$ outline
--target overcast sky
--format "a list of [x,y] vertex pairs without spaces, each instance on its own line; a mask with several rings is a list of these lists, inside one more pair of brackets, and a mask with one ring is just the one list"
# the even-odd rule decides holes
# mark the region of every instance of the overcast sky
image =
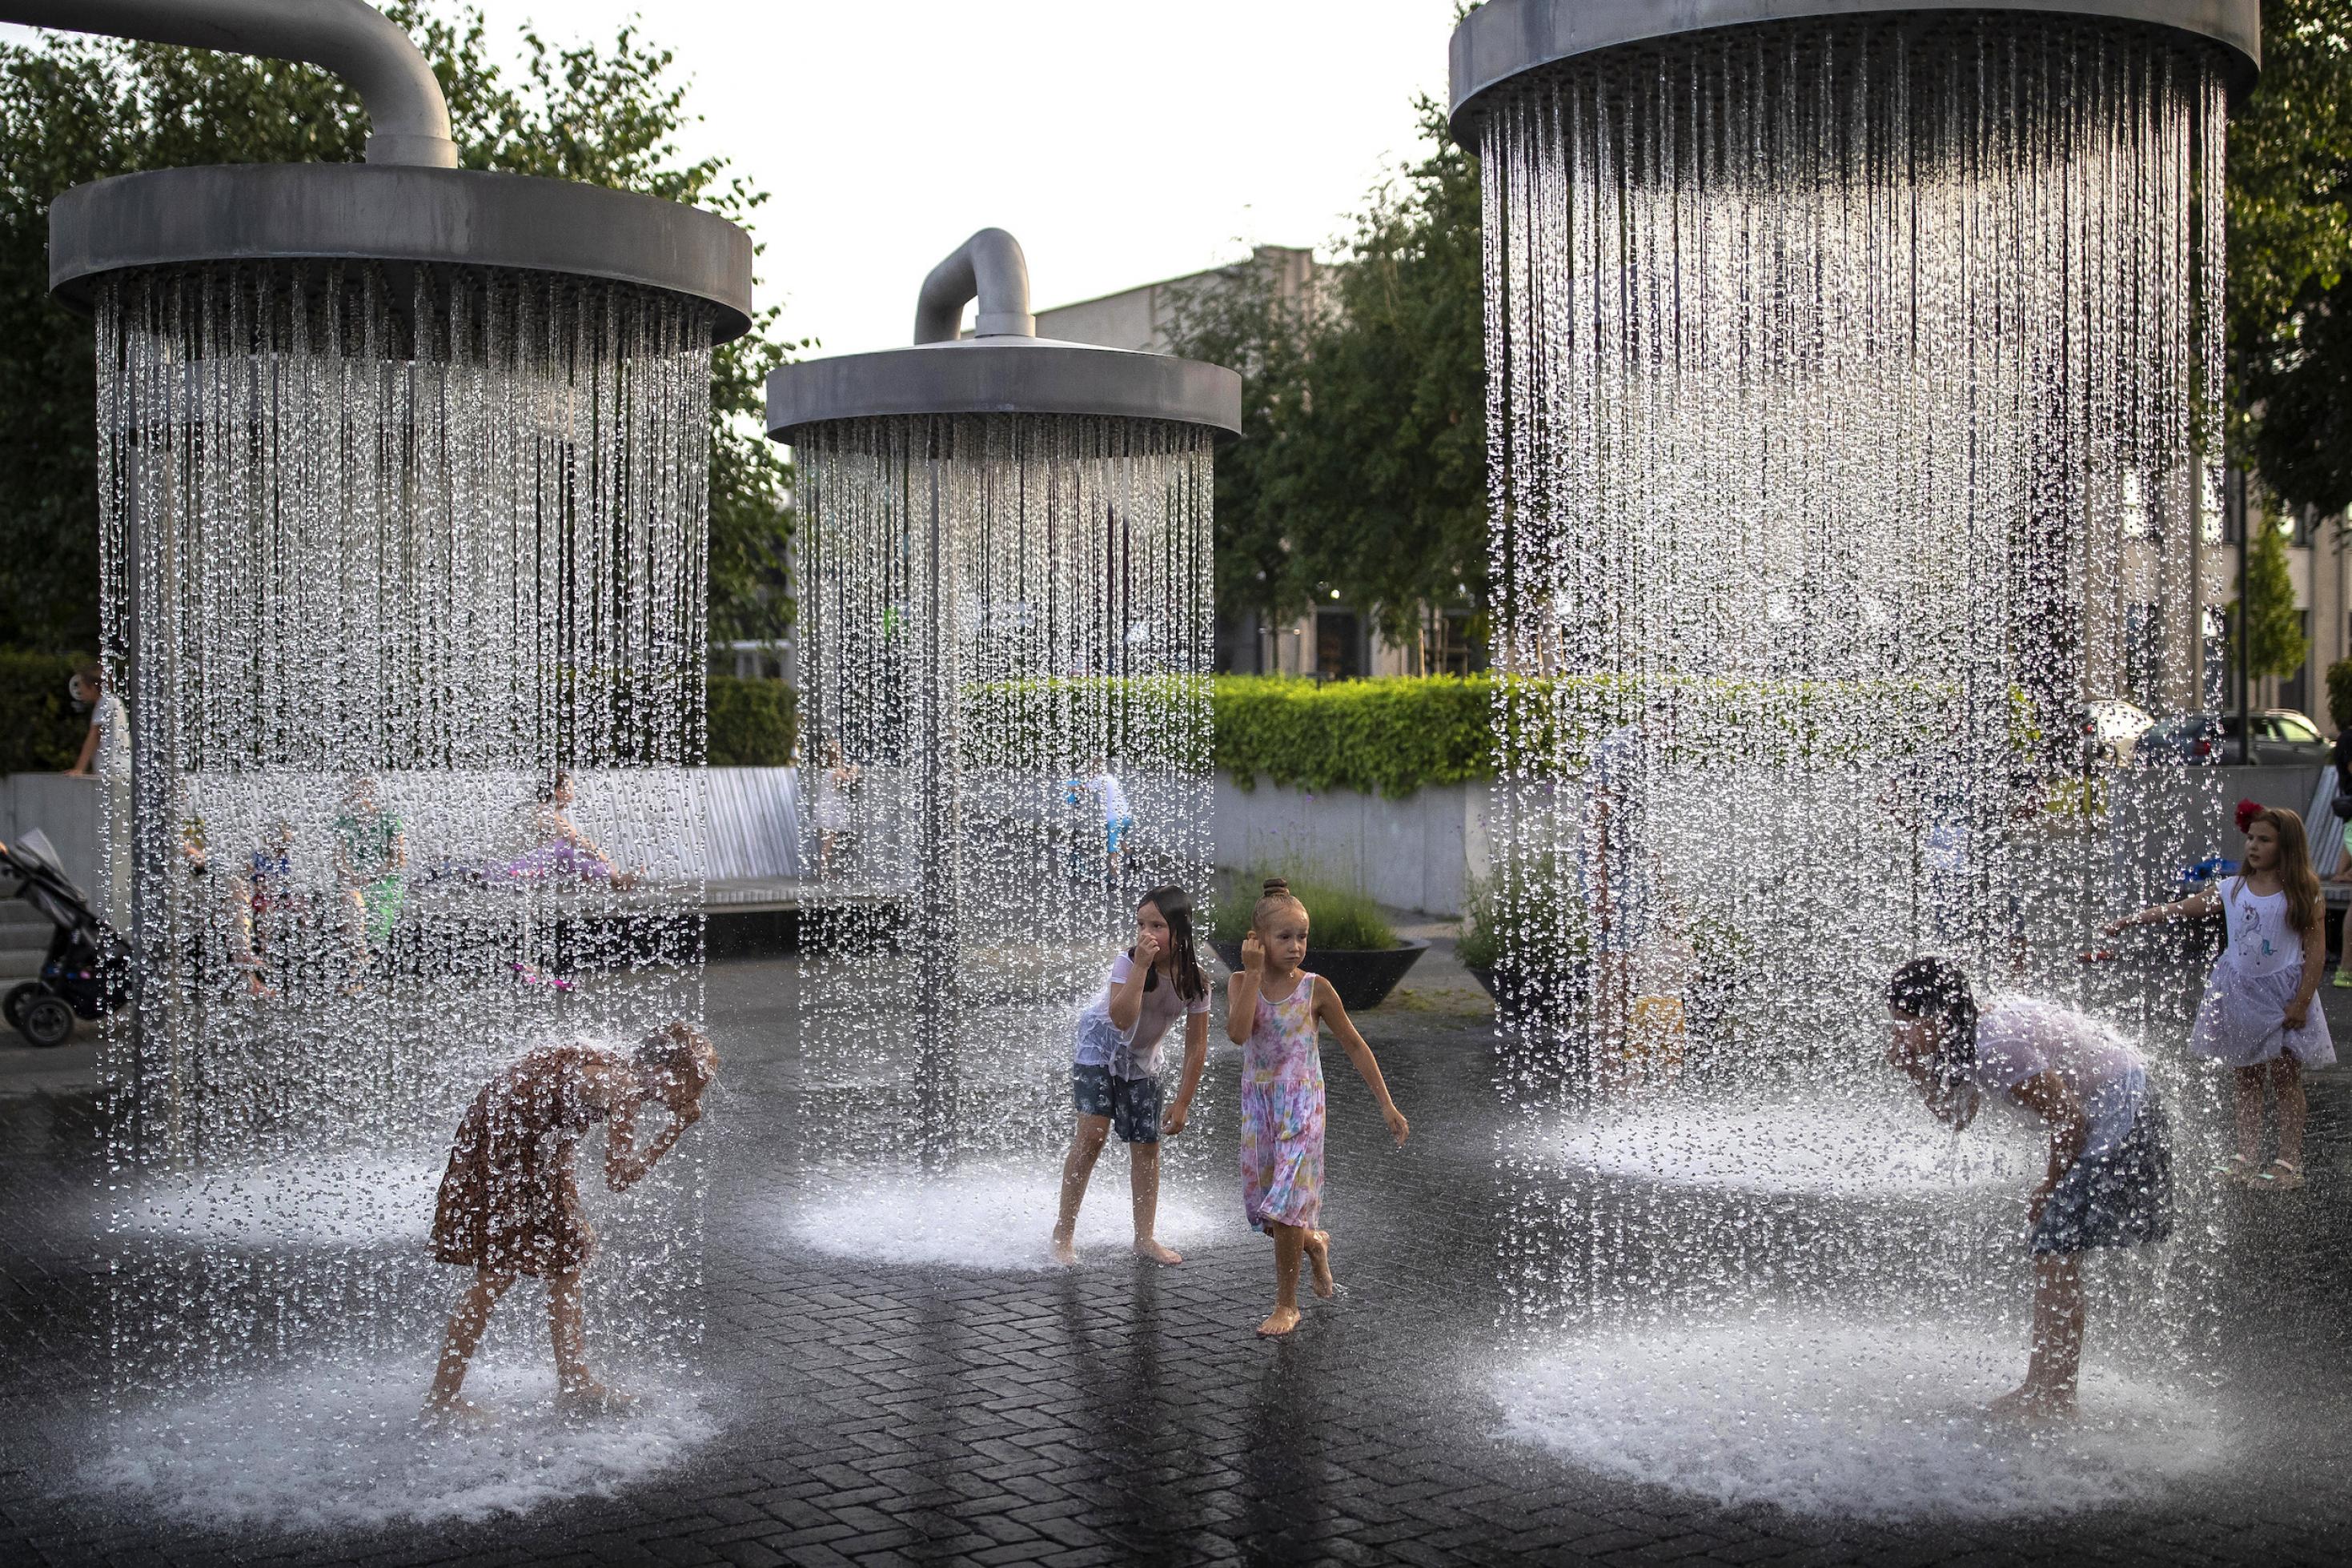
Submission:
[[685,0],[654,6],[620,0],[482,0],[502,49],[524,20],[538,20],[552,39],[605,38],[633,12],[695,81],[689,102],[704,118],[691,150],[720,149],[773,196],[757,221],[763,300],[782,300],[786,336],[819,338],[828,353],[907,342],[917,287],[929,267],[979,226],[1001,225],[1024,244],[1040,308],[1234,260],[1253,242],[1326,247],[1385,171],[1415,151],[1414,93],[1442,93],[1453,0],[794,0],[763,5]]
[[1233,261],[1256,243],[1330,247],[1373,184],[1416,151],[1415,94],[1443,95],[1454,0],[480,0],[499,54],[512,58],[520,26],[536,21],[551,43],[605,40],[633,14],[692,80],[689,155],[721,150],[772,197],[756,220],[762,301],[782,301],[786,338],[818,338],[825,353],[892,346],[910,338],[915,291],[929,267],[979,226],[1003,225],[1024,243],[1040,309]]

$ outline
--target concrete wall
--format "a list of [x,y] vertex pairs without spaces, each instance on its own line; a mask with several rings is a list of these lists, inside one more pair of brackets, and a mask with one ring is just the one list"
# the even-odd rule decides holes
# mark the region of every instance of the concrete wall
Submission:
[[1483,815],[1488,790],[1485,784],[1434,787],[1399,801],[1338,789],[1310,793],[1260,781],[1255,790],[1244,790],[1221,771],[1216,779],[1212,818],[1214,862],[1223,869],[1288,873],[1360,885],[1383,904],[1447,916],[1462,913],[1466,877],[1484,873],[1488,858]]
[[[1221,771],[1216,779],[1212,821],[1215,863],[1224,870],[1292,872],[1360,885],[1384,904],[1450,917],[1461,915],[1467,878],[1486,873],[1489,858],[1485,823],[1488,785],[1433,787],[1400,801],[1340,790],[1309,793],[1262,782],[1246,791]],[[2162,768],[2122,776],[2113,795],[2115,854],[2134,862],[2150,887],[2164,887],[2179,868],[2216,851],[2234,857],[2239,842],[2231,819],[2236,801],[2244,797],[2308,815],[2323,769],[2314,767]],[[2313,846],[2324,873],[2335,866],[2336,823],[2323,812],[2312,824]]]
[[99,854],[100,789],[95,779],[70,778],[61,774],[0,775],[0,841],[9,841],[27,830],[40,830],[56,848],[70,878],[93,896],[97,896],[100,862]]

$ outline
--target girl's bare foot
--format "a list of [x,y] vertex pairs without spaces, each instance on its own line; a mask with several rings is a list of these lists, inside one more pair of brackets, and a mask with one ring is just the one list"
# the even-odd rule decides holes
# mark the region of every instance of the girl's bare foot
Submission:
[[1986,1413],[1994,1419],[2030,1426],[2069,1420],[2076,1414],[2074,1396],[2042,1388],[2030,1383],[1990,1403]]
[[1279,1307],[1257,1326],[1255,1333],[1261,1337],[1283,1337],[1294,1331],[1302,1318],[1298,1308],[1294,1307]]
[[1056,1235],[1050,1239],[1049,1253],[1054,1262],[1064,1267],[1076,1266],[1077,1259],[1073,1238]]
[[1336,1286],[1329,1262],[1329,1239],[1327,1231],[1318,1229],[1308,1232],[1303,1244],[1303,1249],[1311,1268],[1311,1286],[1317,1296],[1328,1299],[1334,1295]]
[[1161,1265],[1171,1266],[1181,1264],[1183,1260],[1182,1255],[1160,1243],[1155,1238],[1138,1238],[1134,1243],[1134,1249],[1138,1255]]
[[556,1402],[559,1412],[570,1416],[608,1416],[626,1414],[641,1402],[638,1396],[593,1382],[588,1382],[559,1393]]
[[436,1394],[428,1396],[421,1414],[425,1420],[451,1427],[470,1429],[482,1427],[495,1423],[495,1415],[491,1410],[473,1401],[456,1396],[443,1396]]

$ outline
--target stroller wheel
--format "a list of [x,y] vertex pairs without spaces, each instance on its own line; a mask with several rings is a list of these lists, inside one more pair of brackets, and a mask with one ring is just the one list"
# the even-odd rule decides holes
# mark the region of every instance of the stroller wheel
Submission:
[[72,1032],[74,1013],[65,999],[46,991],[26,998],[17,1007],[14,1021],[19,1032],[34,1046],[45,1048],[55,1047],[65,1042]]
[[39,980],[26,980],[17,984],[8,989],[4,999],[0,999],[0,1014],[10,1027],[17,1027],[20,1009],[32,997],[47,993],[47,988]]

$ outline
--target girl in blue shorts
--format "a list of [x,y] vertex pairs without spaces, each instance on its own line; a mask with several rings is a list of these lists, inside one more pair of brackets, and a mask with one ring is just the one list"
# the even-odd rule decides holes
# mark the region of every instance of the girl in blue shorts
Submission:
[[[1180,1264],[1181,1256],[1155,1239],[1159,1173],[1158,1141],[1182,1132],[1206,1062],[1208,986],[1196,957],[1188,895],[1173,886],[1149,890],[1138,903],[1136,943],[1113,961],[1103,988],[1078,1017],[1071,1079],[1077,1122],[1063,1173],[1058,1218],[1052,1235],[1052,1255],[1062,1264],[1076,1262],[1075,1223],[1097,1159],[1113,1130],[1129,1146],[1135,1251],[1160,1264]],[[1184,1070],[1176,1094],[1163,1113],[1159,1076],[1160,1042],[1180,1014],[1186,1019]]]

